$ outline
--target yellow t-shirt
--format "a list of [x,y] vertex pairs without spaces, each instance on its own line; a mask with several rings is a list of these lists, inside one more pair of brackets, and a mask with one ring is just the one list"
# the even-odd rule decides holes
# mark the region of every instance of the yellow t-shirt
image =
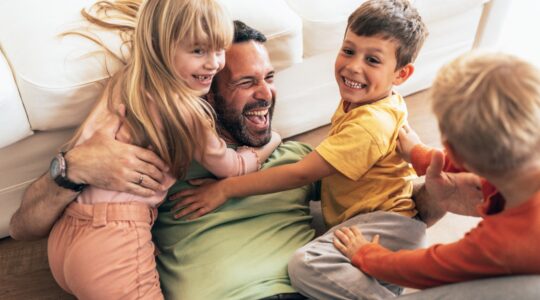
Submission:
[[381,210],[396,212],[409,217],[416,215],[415,205],[411,198],[412,194],[412,184],[411,179],[416,176],[414,171],[410,165],[400,157],[396,151],[398,131],[407,119],[407,110],[404,99],[398,94],[393,95],[373,103],[356,107],[345,113],[343,100],[332,118],[332,125],[329,135],[315,150],[340,173],[322,179],[322,188],[321,195],[323,215],[327,226],[334,226],[358,214]]

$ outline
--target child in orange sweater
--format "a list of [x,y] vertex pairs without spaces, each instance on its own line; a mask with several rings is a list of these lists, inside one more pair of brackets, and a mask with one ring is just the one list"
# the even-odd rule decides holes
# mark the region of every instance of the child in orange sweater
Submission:
[[[540,124],[540,71],[529,64],[512,56],[500,54],[465,54],[440,70],[432,89],[433,108],[438,120],[448,160],[446,171],[468,170],[486,179],[483,185],[484,201],[478,208],[483,220],[460,240],[450,244],[439,244],[426,249],[392,252],[379,245],[377,236],[369,243],[357,227],[349,227],[336,231],[335,247],[349,257],[354,265],[366,273],[381,280],[415,288],[423,288],[486,277],[520,274],[540,274],[540,241],[534,237],[540,236],[540,155],[537,150],[540,145],[540,136],[537,129]],[[403,149],[417,170],[425,169],[431,155],[442,155],[438,150],[428,151],[421,146],[414,146],[410,151]]]

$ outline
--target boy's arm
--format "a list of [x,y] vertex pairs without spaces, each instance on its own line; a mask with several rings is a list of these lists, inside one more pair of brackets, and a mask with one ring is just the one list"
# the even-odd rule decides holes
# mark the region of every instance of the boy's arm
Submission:
[[[429,166],[434,152],[439,151],[422,143],[416,132],[406,123],[399,131],[398,135],[397,148],[402,158],[411,163],[418,176],[422,176],[426,174],[427,169]],[[444,155],[443,171],[448,172],[458,172],[463,171],[454,166],[447,155]]]
[[336,232],[336,239],[334,243],[336,247],[351,259],[352,264],[368,274],[380,280],[408,287],[422,289],[445,284],[470,280],[488,276],[508,274],[509,270],[503,261],[507,254],[501,251],[499,241],[490,238],[490,236],[499,236],[494,232],[486,232],[494,229],[478,227],[472,231],[462,239],[452,244],[438,244],[426,249],[391,251],[378,244],[375,240],[371,243],[367,242],[358,228],[342,228]]
[[[170,200],[183,199],[176,204],[172,209],[176,218],[180,218],[186,215],[193,213],[189,218],[192,219],[199,217],[213,210],[225,202],[229,198],[239,197],[276,192],[301,187],[338,172],[334,167],[327,162],[315,151],[313,151],[300,161],[295,163],[271,168],[243,176],[234,177],[230,177],[220,181],[209,183],[204,183],[200,186],[196,188],[182,191],[171,197]],[[194,184],[199,183],[195,180]]]

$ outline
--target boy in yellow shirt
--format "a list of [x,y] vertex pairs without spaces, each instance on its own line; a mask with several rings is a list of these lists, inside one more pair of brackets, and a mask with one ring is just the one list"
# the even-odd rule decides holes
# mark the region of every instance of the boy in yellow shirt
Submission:
[[396,153],[396,142],[399,130],[407,120],[407,110],[403,98],[392,90],[394,85],[403,84],[414,72],[413,63],[427,35],[427,30],[418,13],[407,0],[371,0],[363,3],[349,18],[342,46],[335,62],[335,77],[340,90],[341,102],[333,117],[329,136],[311,153],[299,162],[265,170],[244,176],[230,178],[177,194],[175,198],[185,197],[174,206],[179,218],[192,213],[191,218],[196,218],[212,210],[230,198],[274,192],[303,186],[322,179],[321,195],[323,216],[329,231],[297,251],[289,264],[289,272],[293,286],[306,296],[317,299],[383,298],[401,293],[401,288],[377,282],[350,265],[348,258],[339,252],[332,244],[334,231],[341,226],[358,226],[366,236],[377,235],[384,236],[385,246],[393,250],[417,248],[422,245],[425,232],[425,224],[415,219],[417,213],[412,198],[412,179],[415,175],[414,170]]

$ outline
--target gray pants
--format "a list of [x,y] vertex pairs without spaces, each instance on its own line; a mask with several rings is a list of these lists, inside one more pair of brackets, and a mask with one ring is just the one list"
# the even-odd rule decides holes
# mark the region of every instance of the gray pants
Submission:
[[373,213],[363,214],[352,218],[341,224],[335,226],[323,235],[317,238],[295,252],[288,265],[288,270],[292,286],[305,296],[315,299],[380,299],[396,296],[402,289],[394,285],[382,283],[367,275],[351,264],[350,260],[333,246],[334,230],[344,226],[357,226],[369,241],[374,235],[379,234],[381,244],[387,248],[395,251],[401,249],[414,249],[424,246],[425,231],[426,227],[423,222],[394,213],[378,211]]

